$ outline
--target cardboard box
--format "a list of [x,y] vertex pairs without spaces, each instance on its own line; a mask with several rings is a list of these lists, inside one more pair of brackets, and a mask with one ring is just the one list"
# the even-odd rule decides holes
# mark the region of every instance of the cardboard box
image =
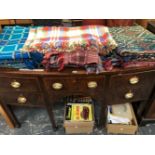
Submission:
[[[92,114],[93,118],[92,121],[82,121],[68,120],[64,119],[64,123],[65,132],[68,134],[89,134],[93,132],[94,124],[94,109],[92,104]],[[64,117],[65,119],[66,113],[66,106],[65,108],[65,113]]]
[[138,126],[135,114],[134,115],[134,111],[132,106],[130,103],[131,113],[132,111],[132,116],[133,118],[132,123],[131,125],[117,124],[108,124],[108,122],[106,126],[107,132],[107,133],[118,134],[135,134],[137,132],[138,128]]
[[93,132],[94,125],[94,121],[90,121],[86,122],[82,121],[71,121],[65,120],[64,124],[65,130],[66,133],[69,134],[89,134]]

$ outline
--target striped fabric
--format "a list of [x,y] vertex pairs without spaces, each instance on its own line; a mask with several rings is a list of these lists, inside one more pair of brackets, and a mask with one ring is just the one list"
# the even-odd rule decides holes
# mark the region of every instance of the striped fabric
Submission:
[[91,25],[91,26],[71,27],[45,27],[31,28],[29,34],[27,41],[26,41],[22,50],[25,51],[36,51],[36,50],[43,53],[50,52],[54,49],[57,49],[57,51],[62,52],[72,52],[73,50],[90,48],[96,50],[96,52],[104,55],[116,48],[117,45],[115,41],[112,37],[107,27],[101,26],[95,26]]

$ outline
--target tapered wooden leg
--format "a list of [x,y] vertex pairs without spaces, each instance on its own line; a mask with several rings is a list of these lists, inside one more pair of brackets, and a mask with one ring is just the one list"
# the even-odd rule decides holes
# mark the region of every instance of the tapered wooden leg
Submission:
[[2,106],[0,104],[0,113],[5,120],[7,124],[8,124],[10,128],[15,128],[15,126],[11,119]]
[[4,111],[6,115],[7,113],[7,118],[9,118],[9,121],[12,122],[13,126],[19,128],[20,126],[20,124],[17,119],[12,110],[10,106],[5,104],[1,104],[1,108],[3,109],[3,113]]
[[101,112],[100,110],[100,115],[98,127],[101,128],[105,127],[106,123],[107,113],[106,114],[107,106],[106,105],[102,105]]
[[52,124],[53,129],[56,130],[58,129],[58,126],[56,124],[53,111],[53,105],[48,105],[47,103],[46,107],[50,120]]

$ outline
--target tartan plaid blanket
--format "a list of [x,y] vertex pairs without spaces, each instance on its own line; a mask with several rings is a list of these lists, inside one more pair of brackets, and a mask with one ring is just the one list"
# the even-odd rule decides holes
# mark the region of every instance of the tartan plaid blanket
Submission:
[[70,53],[68,52],[61,53],[55,52],[49,52],[45,54],[43,62],[42,62],[46,69],[54,68],[58,68],[58,72],[59,71],[63,70],[66,66],[69,67],[81,67],[88,68],[90,70],[89,72],[93,71],[90,69],[91,65],[95,72],[101,72],[103,68],[100,65],[100,69],[98,66],[101,62],[101,60],[99,56],[96,52],[89,50],[77,50],[75,51]]
[[66,51],[67,52],[71,52],[75,50],[81,49],[85,49],[90,48],[94,50],[95,49],[97,53],[99,53],[105,55],[114,49],[117,45],[115,41],[112,37],[107,27],[91,25],[91,26],[71,27],[45,27],[31,28],[29,34],[28,38],[24,45],[22,49],[24,51],[36,51],[36,50],[43,53],[50,52],[54,49],[57,49],[57,51],[62,52]]

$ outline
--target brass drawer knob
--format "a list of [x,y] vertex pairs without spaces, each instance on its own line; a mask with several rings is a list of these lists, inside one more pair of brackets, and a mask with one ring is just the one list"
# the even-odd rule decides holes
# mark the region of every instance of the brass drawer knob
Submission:
[[134,95],[131,91],[127,93],[126,92],[125,97],[126,99],[130,99],[134,97]]
[[139,78],[136,76],[132,77],[129,79],[130,84],[137,84],[139,82]]
[[22,96],[19,96],[17,100],[19,104],[25,104],[27,100],[26,97]]
[[19,82],[15,81],[11,82],[11,85],[12,87],[18,89],[16,88],[20,88],[21,84]]
[[91,82],[88,82],[88,88],[96,88],[97,86],[97,82],[93,81],[89,81]]
[[58,90],[62,89],[63,85],[62,83],[53,83],[52,87],[54,88],[52,89]]

